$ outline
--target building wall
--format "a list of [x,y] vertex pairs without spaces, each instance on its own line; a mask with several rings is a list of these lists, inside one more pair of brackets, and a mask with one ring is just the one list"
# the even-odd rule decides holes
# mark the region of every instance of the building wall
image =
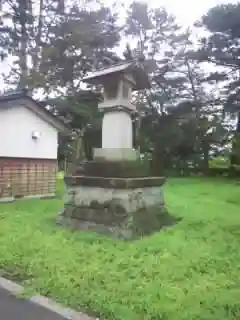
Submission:
[[57,160],[52,159],[40,159],[10,158],[0,158],[0,201],[11,198],[16,198],[30,196],[41,196],[54,195],[56,187],[56,180]]
[[[26,158],[43,159],[57,159],[58,139],[58,133],[56,129],[45,121],[40,118],[34,112],[23,106],[16,107],[0,110],[0,157]],[[32,131],[36,131],[40,132],[40,138],[36,140],[32,139]]]

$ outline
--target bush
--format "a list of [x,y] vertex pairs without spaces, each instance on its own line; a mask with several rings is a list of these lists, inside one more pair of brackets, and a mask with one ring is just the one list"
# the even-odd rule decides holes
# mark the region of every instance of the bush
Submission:
[[57,173],[57,180],[63,180],[64,178],[64,173],[65,172],[61,171]]
[[227,157],[222,157],[218,156],[220,157],[216,157],[210,160],[209,161],[209,168],[221,168],[228,169],[230,165],[230,159]]

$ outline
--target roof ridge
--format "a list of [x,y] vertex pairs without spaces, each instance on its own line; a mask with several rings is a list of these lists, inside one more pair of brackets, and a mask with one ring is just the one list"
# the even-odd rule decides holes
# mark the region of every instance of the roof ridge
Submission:
[[100,68],[93,69],[90,71],[88,72],[91,73],[97,72],[99,71],[114,67],[120,66],[125,64],[129,64],[134,62],[134,60],[128,60],[130,61],[124,60],[123,61],[113,64],[107,66],[103,66]]

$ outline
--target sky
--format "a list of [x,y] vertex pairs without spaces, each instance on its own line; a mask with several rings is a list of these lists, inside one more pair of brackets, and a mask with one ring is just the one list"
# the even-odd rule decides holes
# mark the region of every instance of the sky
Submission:
[[219,4],[227,3],[231,2],[236,3],[237,1],[210,0],[174,0],[173,0],[150,0],[147,2],[151,3],[152,6],[157,7],[158,5],[162,5],[167,8],[174,14],[182,25],[187,26],[191,25],[203,15],[211,8]]
[[[147,3],[152,7],[158,7],[162,6],[166,8],[168,12],[173,14],[176,18],[179,24],[183,25],[185,27],[191,26],[194,22],[200,19],[202,15],[204,15],[210,8],[220,4],[232,2],[233,3],[239,2],[236,0],[231,0],[227,1],[221,0],[166,0],[148,0]],[[4,84],[1,75],[2,72],[7,72],[11,63],[11,59],[7,59],[9,60],[5,62],[0,64],[0,88],[3,88]],[[118,0],[104,0],[102,1],[108,5],[112,5],[115,2],[121,2]],[[124,0],[125,7],[129,5],[133,1],[129,0]]]
[[[237,3],[237,0],[228,0],[230,1],[224,0],[185,0],[149,0],[141,2],[146,2],[152,7],[164,7],[171,13],[175,15],[180,24],[184,26],[190,26],[203,15],[211,8],[217,5],[231,2],[232,3]],[[106,3],[111,4],[116,0],[103,0],[105,4]],[[126,0],[123,2],[127,5],[131,4],[132,0]]]

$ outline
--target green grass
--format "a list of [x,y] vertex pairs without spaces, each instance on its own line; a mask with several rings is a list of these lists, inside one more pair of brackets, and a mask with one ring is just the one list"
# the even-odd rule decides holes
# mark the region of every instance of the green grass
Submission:
[[13,204],[0,204],[0,268],[7,270],[9,276],[22,280],[30,291],[35,290],[43,295],[47,295],[66,305],[79,309],[91,310],[105,319],[142,320],[154,319],[175,320],[233,320],[240,319],[240,185],[230,182],[195,178],[197,179],[171,179],[165,187],[167,204],[171,213],[184,218],[180,223],[164,231],[134,242],[115,241],[92,233],[73,232],[55,226],[55,218],[62,207],[61,197],[54,200],[19,200]]

